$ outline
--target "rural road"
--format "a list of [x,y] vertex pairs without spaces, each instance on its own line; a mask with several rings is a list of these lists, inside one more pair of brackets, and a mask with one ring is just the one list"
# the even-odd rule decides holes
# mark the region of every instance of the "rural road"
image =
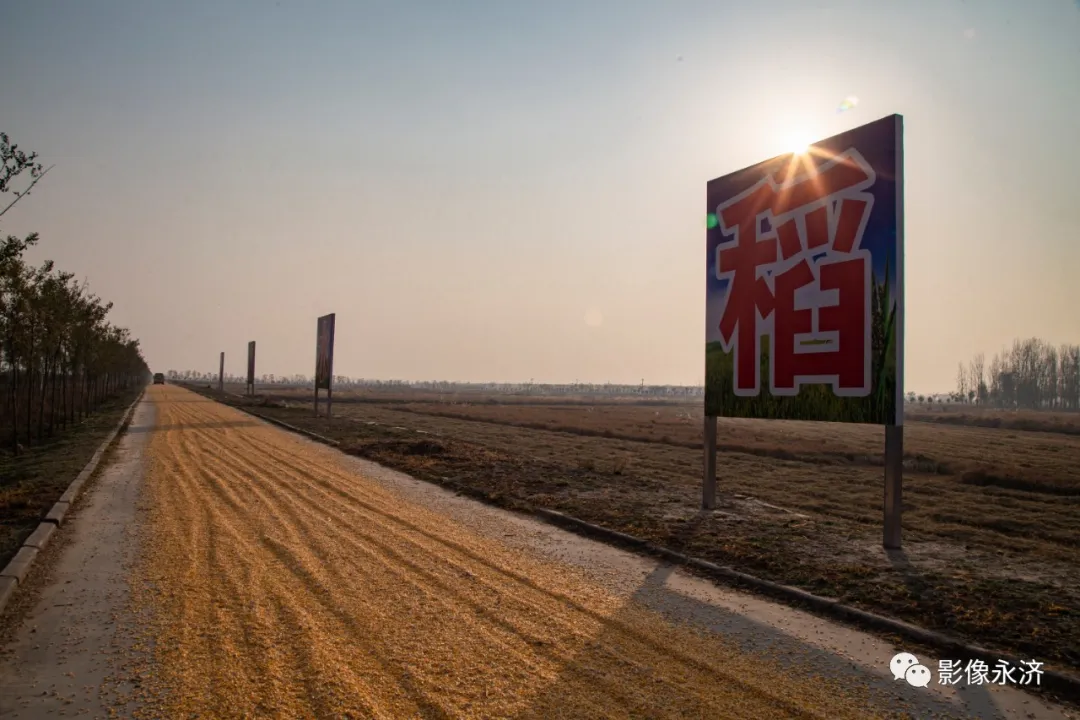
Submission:
[[875,638],[782,606],[715,586],[666,566],[464,498],[292,435],[176,386],[150,387],[107,467],[84,497],[25,594],[26,610],[9,631],[0,661],[0,717],[309,718],[759,718],[976,717],[1067,718],[1068,712],[1012,688],[915,688],[893,680],[887,665],[896,648]]

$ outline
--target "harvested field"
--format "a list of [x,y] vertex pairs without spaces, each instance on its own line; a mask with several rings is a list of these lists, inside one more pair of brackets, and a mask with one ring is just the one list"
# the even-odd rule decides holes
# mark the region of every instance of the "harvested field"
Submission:
[[906,417],[914,420],[937,423],[1017,430],[1051,432],[1080,435],[1080,413],[1045,411],[982,409],[967,406],[955,407],[946,405],[935,407],[922,405],[905,410]]
[[1066,669],[1080,670],[1080,436],[1065,432],[1039,432],[912,421],[905,428],[905,551],[887,556],[880,546],[882,491],[881,428],[805,422],[720,420],[718,469],[723,498],[720,512],[700,513],[700,405],[569,404],[479,401],[466,404],[396,397],[385,400],[336,392],[334,421],[313,418],[309,396],[289,391],[256,401],[227,398],[238,405],[257,401],[263,413],[341,440],[345,450],[425,478],[449,477],[509,507],[544,506],[749,572]]
[[[334,389],[334,401],[346,404],[363,403],[399,406],[403,405],[430,404],[457,408],[473,406],[550,407],[597,407],[672,409],[702,416],[703,399],[656,396],[630,396],[514,394],[506,393],[492,394],[473,390],[437,391],[418,389],[382,388],[363,388]],[[1013,430],[1080,435],[1080,412],[1062,411],[1004,410],[973,405],[905,403],[905,422],[919,422]],[[302,403],[311,401],[311,390],[289,386],[259,386],[259,395]],[[229,385],[226,390],[242,394],[243,385]]]

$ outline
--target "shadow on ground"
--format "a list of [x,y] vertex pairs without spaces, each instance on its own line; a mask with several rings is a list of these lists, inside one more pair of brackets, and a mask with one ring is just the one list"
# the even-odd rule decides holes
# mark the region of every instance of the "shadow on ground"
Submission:
[[[849,659],[803,641],[781,630],[670,589],[666,583],[676,568],[668,564],[660,564],[650,573],[632,597],[634,601],[668,618],[730,639],[740,651],[774,661],[795,677],[819,678],[849,695],[853,700],[866,702],[867,717],[884,708],[902,708],[914,717],[957,717],[958,709],[930,690],[894,682],[886,667],[868,668],[856,665]],[[622,643],[625,630],[614,630],[634,621],[629,611],[624,618],[621,611],[606,620],[601,632],[585,650],[564,666],[559,677],[538,694],[515,718],[547,717],[554,713],[579,710],[587,712],[587,707],[566,708],[568,697],[581,698],[580,702],[601,705],[610,701],[609,690],[595,675],[597,668],[609,665],[612,648]],[[763,691],[754,679],[731,676],[718,678],[717,691],[758,697],[774,706],[779,715],[803,716],[808,713],[781,687],[770,687]],[[967,706],[967,712],[976,717],[993,717],[996,712],[994,700],[984,688],[974,687],[960,694]],[[650,716],[656,712],[678,716],[696,715],[700,708],[657,708],[632,705],[625,708],[632,716]],[[657,675],[663,675],[663,668],[653,668]]]

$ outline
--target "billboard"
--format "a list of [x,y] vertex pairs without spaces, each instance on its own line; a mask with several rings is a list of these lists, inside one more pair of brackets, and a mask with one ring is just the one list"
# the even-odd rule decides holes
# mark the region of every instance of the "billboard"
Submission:
[[333,313],[318,318],[317,327],[316,368],[315,385],[316,389],[330,389],[333,361],[335,314]]
[[816,143],[802,153],[786,154],[707,182],[707,255],[705,415],[712,416],[815,420],[901,425],[903,409],[903,179],[902,116],[892,115]]
[[248,346],[247,369],[247,384],[253,387],[255,383],[255,355],[256,341],[249,341]]

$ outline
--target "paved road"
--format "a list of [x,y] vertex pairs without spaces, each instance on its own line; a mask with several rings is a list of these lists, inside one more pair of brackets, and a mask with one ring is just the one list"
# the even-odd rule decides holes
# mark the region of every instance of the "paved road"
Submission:
[[114,459],[63,531],[23,601],[28,607],[0,659],[0,717],[25,718],[58,716],[317,718],[559,718],[688,717],[713,718],[860,718],[890,715],[1061,718],[1068,715],[1015,690],[915,688],[893,681],[886,667],[895,649],[879,640],[774,604],[724,590],[648,560],[476,503],[280,431],[178,387],[151,387]]

